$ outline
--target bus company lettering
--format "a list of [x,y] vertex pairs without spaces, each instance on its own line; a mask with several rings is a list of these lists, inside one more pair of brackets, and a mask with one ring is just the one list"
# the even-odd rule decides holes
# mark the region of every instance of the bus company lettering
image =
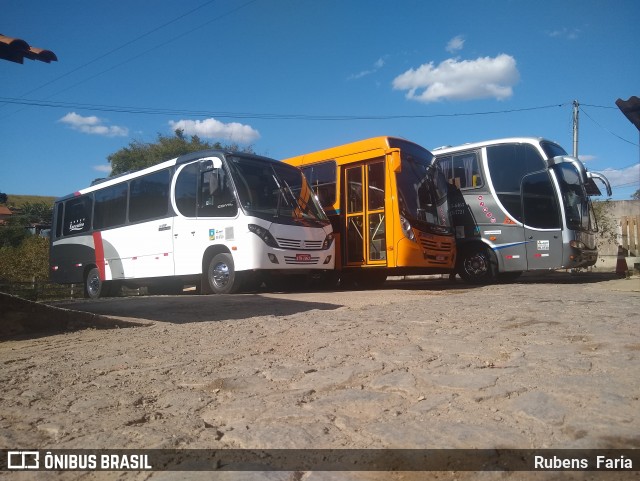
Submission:
[[85,223],[85,219],[83,218],[84,219],[75,220],[69,223],[69,231],[72,232],[77,231],[81,231],[84,229]]

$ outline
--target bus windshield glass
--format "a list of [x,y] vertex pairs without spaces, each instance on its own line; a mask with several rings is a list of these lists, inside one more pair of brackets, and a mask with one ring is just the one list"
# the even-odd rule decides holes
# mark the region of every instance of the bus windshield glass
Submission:
[[329,223],[328,219],[318,203],[303,174],[297,169],[286,164],[261,162],[249,158],[232,156],[228,157],[230,169],[242,208],[247,214],[270,221],[285,224],[301,223],[319,225],[325,225]]
[[546,141],[542,141],[540,145],[549,159],[558,156],[566,156],[567,152],[559,145],[552,142]]
[[431,164],[433,157],[427,150],[403,144],[401,148],[401,171],[397,174],[397,183],[401,214],[415,223],[416,227],[437,233],[448,233],[452,231],[448,215],[447,196],[447,182],[441,171]]
[[594,221],[593,208],[577,170],[571,163],[561,163],[553,167],[558,177],[566,219],[567,227],[571,229],[585,231],[596,231],[597,227]]

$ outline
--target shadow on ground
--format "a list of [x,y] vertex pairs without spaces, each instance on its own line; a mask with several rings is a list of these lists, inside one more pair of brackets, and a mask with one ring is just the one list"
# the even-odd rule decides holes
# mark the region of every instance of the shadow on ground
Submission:
[[341,305],[317,302],[311,302],[267,297],[256,294],[238,294],[234,295],[216,295],[204,296],[190,295],[116,298],[108,298],[96,300],[55,302],[55,306],[108,316],[124,317],[174,323],[202,322],[241,319],[267,315],[284,316],[312,310],[332,310],[342,307]]

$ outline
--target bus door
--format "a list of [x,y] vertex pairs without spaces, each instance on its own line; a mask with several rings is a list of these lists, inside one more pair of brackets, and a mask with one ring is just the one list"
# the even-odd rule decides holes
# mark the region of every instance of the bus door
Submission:
[[528,270],[557,268],[563,264],[563,245],[561,225],[561,220],[558,197],[547,171],[541,171],[524,176],[521,184],[523,223],[527,254]]
[[196,162],[182,166],[178,171],[174,188],[174,192],[177,214],[173,220],[173,238],[175,275],[198,274],[201,270],[203,245],[208,238],[206,232],[202,232],[201,222],[197,221],[197,204],[198,182],[200,174],[200,162]]
[[343,243],[345,247],[344,266],[377,265],[385,266],[387,262],[386,233],[386,222],[384,206],[385,194],[385,166],[383,158],[371,162],[344,169],[345,189],[344,195],[345,203],[345,227],[344,231],[345,239]]

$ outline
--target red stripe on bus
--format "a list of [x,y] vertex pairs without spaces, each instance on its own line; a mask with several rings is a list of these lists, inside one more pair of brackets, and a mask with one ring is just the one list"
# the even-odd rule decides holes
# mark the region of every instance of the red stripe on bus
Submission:
[[104,281],[105,279],[105,263],[103,242],[101,236],[101,232],[97,231],[93,233],[94,246],[95,250],[95,260],[99,273],[100,279]]

